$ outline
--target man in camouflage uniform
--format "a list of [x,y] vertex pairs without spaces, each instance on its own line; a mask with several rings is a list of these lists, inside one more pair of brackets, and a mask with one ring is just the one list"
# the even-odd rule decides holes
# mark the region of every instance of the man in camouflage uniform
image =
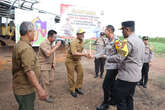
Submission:
[[[96,73],[94,78],[97,78],[98,76],[99,70],[100,72],[100,78],[102,78],[104,72],[105,58],[99,57],[100,58],[95,58],[94,62],[95,64],[95,73]],[[96,54],[99,54],[100,52],[100,51],[104,50],[105,46],[105,37],[104,39],[105,34],[106,33],[102,32],[100,33],[100,37],[95,41],[93,45],[96,45]]]
[[17,44],[14,47],[12,55],[12,64],[13,82],[13,87],[15,98],[19,105],[19,110],[34,110],[35,92],[35,88],[37,92],[40,99],[45,100],[47,96],[46,95],[45,91],[43,89],[40,85],[38,79],[40,75],[40,68],[35,51],[33,49],[31,43],[34,39],[34,27],[32,23],[30,22],[23,22],[20,26],[20,33],[21,37]]
[[[71,94],[73,97],[77,97],[77,93],[82,95],[85,93],[82,91],[83,75],[83,71],[82,66],[80,61],[82,56],[89,57],[89,54],[85,53],[82,53],[83,49],[83,40],[85,31],[84,31],[81,29],[80,28],[77,32],[77,37],[71,41],[69,49],[67,53],[65,64],[66,66],[68,77],[69,86],[71,93]],[[74,78],[74,71],[78,72],[77,73],[77,80],[75,83]]]
[[46,101],[51,103],[52,101],[53,103],[54,94],[55,94],[54,91],[53,82],[54,84],[54,72],[56,63],[55,60],[55,52],[60,45],[60,41],[56,44],[57,45],[53,47],[52,45],[53,43],[56,39],[57,32],[53,30],[51,30],[48,33],[48,35],[47,39],[46,39],[40,44],[39,51],[39,62],[41,66],[40,68],[41,72],[41,76],[40,79],[42,87],[44,88],[48,96],[47,100]]
[[[108,108],[108,102],[111,98],[112,96],[112,92],[114,84],[114,82],[116,78],[118,71],[118,63],[109,63],[107,59],[106,60],[105,67],[106,71],[106,75],[103,83],[104,99],[103,103],[101,105],[97,107],[97,110],[104,110]],[[107,38],[105,44],[105,48],[101,51],[100,49],[100,53],[96,54],[95,58],[105,58],[110,57],[118,53],[117,52],[117,51],[120,45],[119,39],[114,34],[115,29],[114,28],[112,25],[108,25],[107,27],[106,25],[105,33]]]
[[143,36],[143,38],[142,38],[145,45],[145,54],[144,61],[142,69],[142,78],[140,82],[139,81],[139,85],[141,85],[145,88],[147,88],[148,76],[149,68],[151,65],[152,64],[153,50],[152,46],[148,43],[148,37],[147,36]]

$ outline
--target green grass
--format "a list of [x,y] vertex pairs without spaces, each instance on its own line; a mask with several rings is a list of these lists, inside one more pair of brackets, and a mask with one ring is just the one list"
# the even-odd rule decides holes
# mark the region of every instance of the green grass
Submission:
[[154,53],[159,56],[159,55],[163,56],[161,55],[165,56],[165,43],[157,42],[151,42],[152,45],[154,49]]
[[91,49],[93,50],[97,49],[96,48],[93,44],[95,40],[91,40],[91,43],[90,40],[86,39],[84,41],[84,48],[86,48],[86,49],[90,48],[90,42],[91,44]]
[[[158,56],[162,56],[165,57],[165,38],[161,38],[157,37],[155,38],[149,38],[149,43],[153,46],[154,50],[154,55]],[[84,40],[84,48],[89,48],[90,46],[89,47],[90,43],[90,40]],[[94,51],[96,48],[96,47],[92,45],[91,47]],[[118,38],[121,40],[123,40],[123,37],[121,36]],[[91,44],[95,43],[94,42],[94,40],[91,40]]]
[[149,38],[149,42],[154,42],[165,43],[165,38],[161,38],[157,37],[155,38]]
[[155,37],[157,38],[149,38],[149,41],[152,45],[154,49],[154,52],[156,56],[163,56],[164,58],[165,54],[165,38]]

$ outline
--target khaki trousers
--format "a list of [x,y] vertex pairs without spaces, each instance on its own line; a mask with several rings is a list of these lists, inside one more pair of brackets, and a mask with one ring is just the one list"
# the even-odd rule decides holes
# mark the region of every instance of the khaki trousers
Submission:
[[[71,92],[75,92],[75,89],[78,88],[82,88],[83,78],[83,71],[82,66],[80,62],[81,61],[76,61],[68,60],[66,59],[65,63],[67,71],[68,75],[67,73],[69,86]],[[77,75],[77,79],[75,83],[74,78],[74,71],[76,71]]]
[[52,70],[41,70],[41,73],[40,82],[42,86],[46,92],[46,94],[49,96],[47,97],[51,97],[54,98],[55,94],[55,91],[53,83],[54,85],[54,71],[55,73],[54,69],[50,69]]

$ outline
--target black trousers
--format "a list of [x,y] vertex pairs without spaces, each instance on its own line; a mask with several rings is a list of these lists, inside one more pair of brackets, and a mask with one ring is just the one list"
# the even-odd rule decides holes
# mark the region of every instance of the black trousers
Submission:
[[146,85],[148,81],[148,77],[149,67],[149,63],[144,63],[142,69],[142,78],[140,82],[141,83],[144,85]]
[[113,93],[112,100],[114,100],[117,106],[117,110],[132,110],[134,109],[133,102],[134,102],[133,98],[136,86],[137,83],[135,82],[129,82],[117,79],[115,82],[114,89]]
[[103,104],[108,104],[108,102],[112,96],[112,92],[114,87],[114,84],[118,71],[117,69],[111,69],[113,70],[108,70],[106,71],[106,75],[104,79],[103,84],[104,98]]
[[95,71],[97,75],[100,71],[101,74],[105,73],[104,72],[105,59],[104,58],[100,58],[96,59],[96,57],[94,62],[95,64]]

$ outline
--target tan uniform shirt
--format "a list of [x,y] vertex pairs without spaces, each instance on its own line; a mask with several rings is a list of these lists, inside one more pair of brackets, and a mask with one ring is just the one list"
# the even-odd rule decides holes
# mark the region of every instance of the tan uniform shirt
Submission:
[[72,61],[77,61],[81,60],[81,56],[74,56],[73,54],[76,52],[80,52],[80,54],[83,50],[83,42],[82,42],[78,39],[76,38],[72,40],[70,44],[70,47],[67,53],[67,59],[74,60]]
[[12,65],[13,81],[13,85],[14,93],[18,95],[25,95],[33,93],[35,89],[29,80],[26,74],[26,72],[30,71],[31,69],[36,74],[37,78],[39,78],[40,72],[40,68],[36,54],[32,47],[32,46],[29,42],[22,38],[21,39],[14,47],[12,55]]
[[52,68],[52,66],[54,62],[54,57],[55,53],[50,55],[50,56],[47,55],[48,51],[50,51],[52,49],[52,45],[48,39],[46,39],[40,44],[39,53],[39,62],[41,66],[41,70],[51,70]]

